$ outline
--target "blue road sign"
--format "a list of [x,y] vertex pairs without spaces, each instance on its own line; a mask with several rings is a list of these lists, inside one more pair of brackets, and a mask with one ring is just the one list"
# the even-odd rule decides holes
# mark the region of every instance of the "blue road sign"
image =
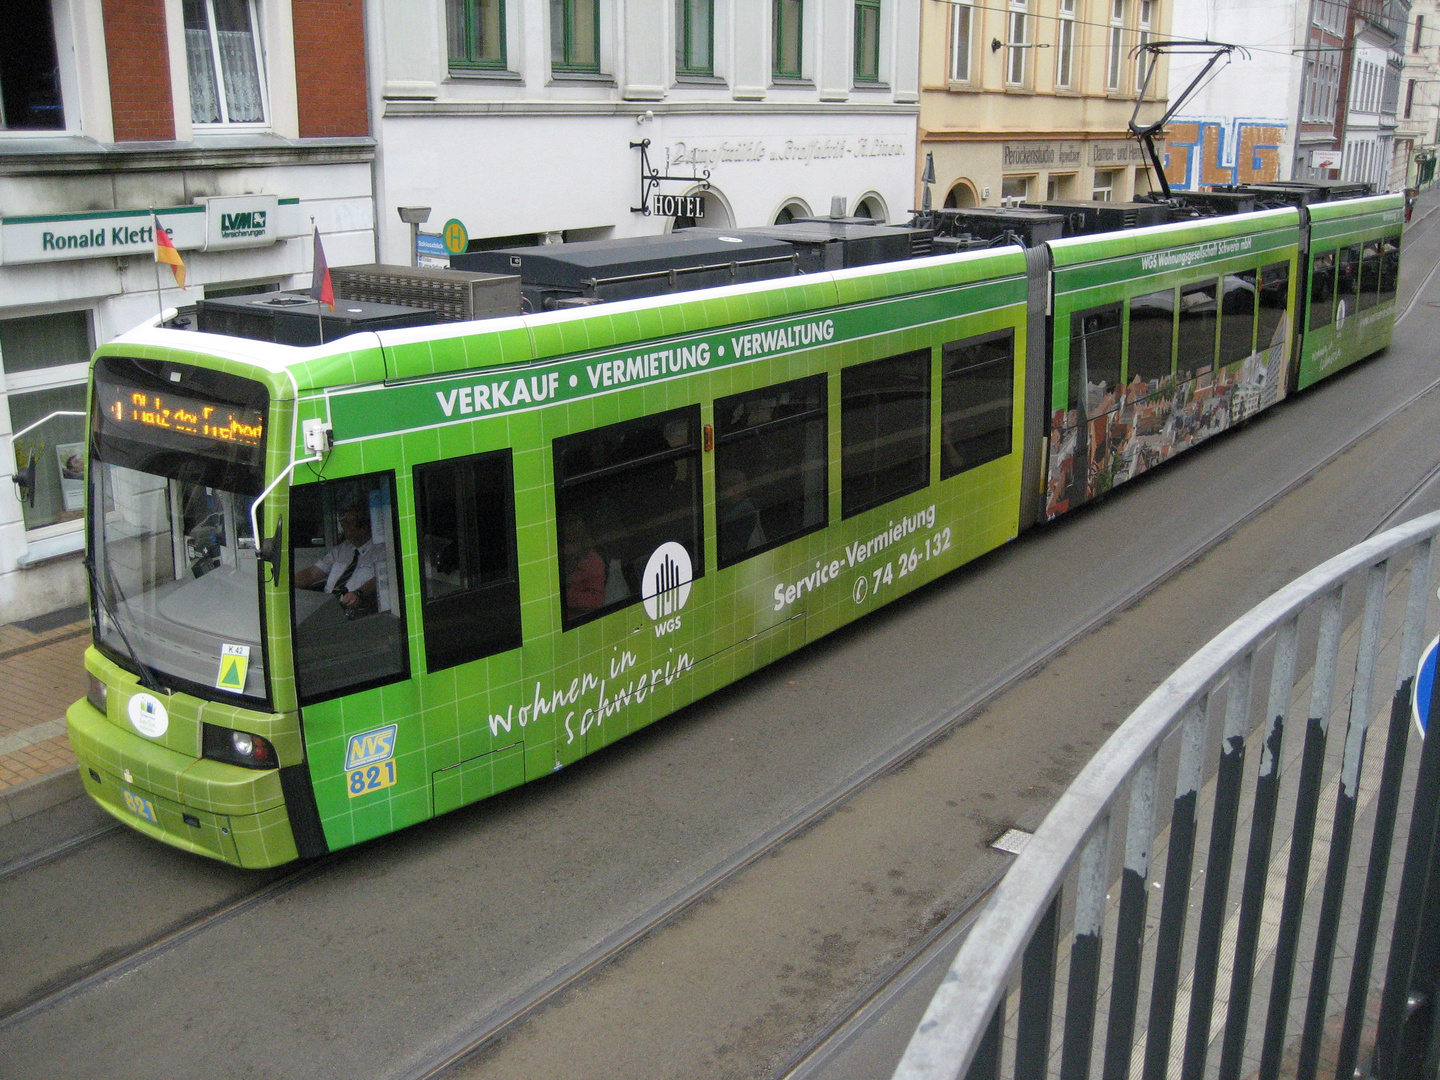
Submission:
[[1436,670],[1437,654],[1440,650],[1440,637],[1436,637],[1427,647],[1421,658],[1414,685],[1414,695],[1412,701],[1412,714],[1418,729],[1423,738],[1426,729]]

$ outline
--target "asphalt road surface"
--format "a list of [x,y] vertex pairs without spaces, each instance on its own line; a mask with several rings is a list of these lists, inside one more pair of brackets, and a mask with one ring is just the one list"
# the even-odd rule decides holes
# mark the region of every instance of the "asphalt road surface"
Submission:
[[[489,1016],[582,959],[609,937],[759,843],[773,827],[813,806],[926,726],[959,714],[966,719],[906,766],[877,778],[808,830],[756,861],[448,1074],[481,1077],[760,1077],[774,1074],[931,926],[970,903],[1007,859],[987,846],[1008,826],[1032,829],[1090,754],[1157,682],[1229,621],[1293,577],[1361,539],[1382,521],[1435,508],[1440,392],[1421,393],[1440,377],[1440,290],[1429,276],[1440,250],[1440,226],[1423,223],[1408,237],[1401,311],[1425,282],[1387,352],[1057,525],[1044,528],[838,634],[546,780],[344,854],[302,879],[165,948],[127,972],[0,1025],[0,1074],[9,1077],[381,1077],[415,1075]],[[268,881],[119,832],[0,882],[0,1013]],[[0,858],[95,825],[88,807],[70,804],[0,834]],[[879,1039],[871,1059],[856,1053],[826,1075],[885,1075]]]

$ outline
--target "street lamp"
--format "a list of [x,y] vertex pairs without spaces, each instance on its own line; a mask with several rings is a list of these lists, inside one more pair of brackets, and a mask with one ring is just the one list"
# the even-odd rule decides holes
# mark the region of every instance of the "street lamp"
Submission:
[[427,221],[431,212],[431,207],[396,207],[400,219],[411,227],[411,266],[419,266],[418,235],[420,225]]

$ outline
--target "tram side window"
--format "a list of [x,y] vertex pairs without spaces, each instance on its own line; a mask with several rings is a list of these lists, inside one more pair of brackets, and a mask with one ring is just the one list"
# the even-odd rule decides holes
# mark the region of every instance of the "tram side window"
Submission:
[[1379,269],[1379,287],[1378,299],[1381,304],[1395,300],[1400,261],[1401,239],[1398,235],[1384,239],[1381,243],[1381,251]]
[[1361,249],[1358,245],[1353,245],[1340,250],[1338,254],[1337,279],[1337,301],[1345,303],[1347,312],[1352,315],[1357,309],[1361,275],[1360,270]]
[[408,676],[408,669],[402,588],[395,542],[394,473],[386,472],[297,486],[291,490],[290,553],[293,585],[292,608],[297,689],[303,705]]
[[1283,342],[1288,335],[1289,263],[1281,261],[1263,267],[1260,274],[1259,293],[1259,310],[1257,322],[1257,348],[1263,351]]
[[1129,306],[1129,320],[1128,376],[1132,385],[1139,378],[1145,395],[1154,394],[1172,373],[1175,311],[1175,290],[1169,289],[1133,298]]
[[[642,582],[652,555],[665,543],[682,546],[691,563],[690,577],[703,575],[700,478],[699,410],[698,404],[555,439],[553,446],[563,628],[568,629],[642,599]],[[670,572],[685,572],[670,559]]]
[[841,378],[842,517],[846,518],[925,487],[929,481],[930,439],[930,388],[931,350],[922,349],[842,369]]
[[1244,361],[1254,350],[1254,342],[1256,297],[1256,271],[1246,270],[1224,276],[1219,362],[1222,366]]
[[1380,240],[1371,240],[1363,245],[1361,258],[1359,290],[1357,301],[1357,310],[1365,310],[1374,306],[1378,301],[1381,261]]
[[[1069,364],[1070,408],[1086,418],[1095,418],[1119,406],[1122,351],[1122,304],[1116,303],[1088,309],[1072,314]],[[1081,387],[1085,390],[1083,403],[1080,398]]]
[[944,479],[1011,453],[1012,444],[1012,416],[1014,385],[1014,331],[1006,330],[946,344],[942,347],[941,400],[941,452],[940,475]]
[[1311,278],[1310,305],[1308,325],[1310,330],[1317,330],[1331,324],[1334,318],[1336,283],[1336,251],[1330,250],[1313,254],[1311,261]]
[[1177,359],[1177,379],[1183,383],[1212,370],[1214,363],[1218,322],[1216,301],[1218,282],[1212,281],[1182,288],[1180,294]]
[[414,467],[423,618],[427,671],[434,672],[520,646],[521,642],[520,601],[516,552],[512,452],[507,449]]
[[718,549],[718,565],[722,568],[827,525],[827,429],[826,376],[819,375],[715,400],[715,453]]

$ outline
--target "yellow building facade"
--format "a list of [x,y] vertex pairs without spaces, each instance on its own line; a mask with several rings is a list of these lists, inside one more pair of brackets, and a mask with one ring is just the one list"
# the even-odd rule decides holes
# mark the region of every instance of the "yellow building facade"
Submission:
[[[934,206],[994,206],[1054,199],[1128,200],[1152,187],[1145,154],[1127,128],[1139,98],[1149,54],[1138,51],[1143,45],[1169,37],[1171,0],[922,0],[920,163],[932,154],[935,181],[930,190]],[[1154,122],[1167,108],[1168,62],[1163,57],[1147,89],[1139,123]],[[916,188],[916,206],[922,205],[923,184]]]

